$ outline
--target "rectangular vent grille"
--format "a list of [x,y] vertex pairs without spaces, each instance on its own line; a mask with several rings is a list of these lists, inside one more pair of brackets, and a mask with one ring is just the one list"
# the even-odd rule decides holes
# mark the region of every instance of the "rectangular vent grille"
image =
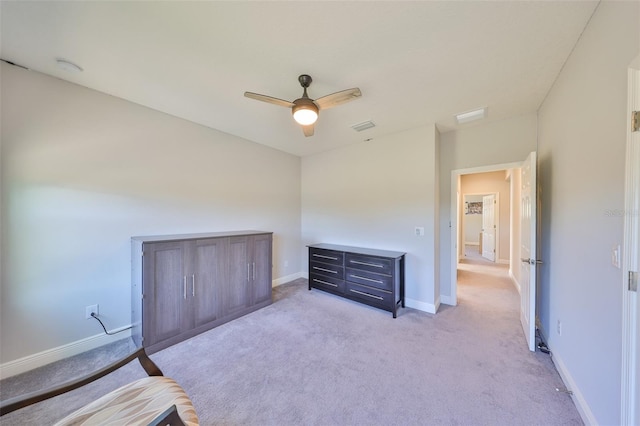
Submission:
[[367,129],[375,127],[375,124],[371,121],[365,121],[351,126],[354,130],[360,132]]

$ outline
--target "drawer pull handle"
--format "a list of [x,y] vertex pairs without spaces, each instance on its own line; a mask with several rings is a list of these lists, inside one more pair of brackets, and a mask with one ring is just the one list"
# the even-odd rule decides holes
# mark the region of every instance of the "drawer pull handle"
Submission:
[[350,273],[350,277],[364,280],[377,283],[380,284],[384,284],[384,282],[383,281],[369,278],[351,274]]
[[379,268],[383,268],[384,266],[385,265],[372,263],[358,261],[354,260],[350,260],[351,263],[362,265],[375,267]]
[[338,258],[336,257],[327,256],[325,255],[314,254],[311,256],[315,257],[324,258],[322,259],[338,260]]
[[338,287],[338,285],[336,284],[330,283],[322,280],[316,279],[314,277],[314,282],[316,282],[327,285],[334,287]]
[[335,274],[336,274],[339,272],[331,270],[318,267],[314,266],[313,269],[318,270]]
[[369,293],[358,291],[359,290],[350,289],[350,291],[355,293],[379,300],[383,300],[383,298],[379,296],[369,294]]

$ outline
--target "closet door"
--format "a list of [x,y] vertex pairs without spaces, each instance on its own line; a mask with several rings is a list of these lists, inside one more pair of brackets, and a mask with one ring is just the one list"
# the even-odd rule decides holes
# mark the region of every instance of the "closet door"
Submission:
[[225,283],[224,295],[225,305],[225,315],[233,315],[244,310],[250,306],[250,278],[253,272],[249,261],[249,237],[244,236],[229,238],[228,266],[228,278]]
[[185,244],[181,241],[175,242],[145,243],[143,259],[143,328],[144,346],[149,346],[173,337],[179,335],[189,327],[188,315],[185,315],[187,298],[187,286],[183,260],[185,248]]
[[256,235],[251,237],[251,262],[252,304],[257,304],[270,301],[272,296],[272,234],[265,234],[263,235]]
[[191,315],[194,328],[210,323],[222,317],[222,293],[227,246],[228,238],[216,238],[190,241],[189,260],[190,266],[187,272],[187,289],[190,300]]

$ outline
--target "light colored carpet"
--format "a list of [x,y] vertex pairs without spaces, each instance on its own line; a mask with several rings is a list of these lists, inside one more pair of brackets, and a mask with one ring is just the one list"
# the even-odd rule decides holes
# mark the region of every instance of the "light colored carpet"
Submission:
[[[336,297],[317,290],[307,291],[307,280],[300,279],[274,289],[274,303],[270,306],[152,355],[153,359],[165,373],[183,386],[192,399],[203,425],[576,425],[583,424],[570,397],[554,390],[563,385],[548,355],[528,352],[518,320],[518,295],[507,277],[505,267],[466,260],[459,270],[459,303],[458,307],[442,306],[437,316],[410,309],[401,309],[396,320],[389,313]],[[136,362],[76,392],[9,414],[1,419],[2,424],[49,424],[100,395],[145,374]],[[34,372],[1,382],[3,399],[37,382],[43,383],[51,380]],[[56,371],[66,371],[62,361]]]

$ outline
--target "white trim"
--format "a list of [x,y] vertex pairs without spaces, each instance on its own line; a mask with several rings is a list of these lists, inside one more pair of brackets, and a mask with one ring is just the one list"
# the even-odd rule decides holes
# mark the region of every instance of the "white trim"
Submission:
[[117,332],[123,330],[127,330],[115,335],[107,335],[103,333],[79,340],[71,343],[47,350],[15,360],[0,364],[0,379],[4,379],[51,363],[57,361],[97,348],[116,341],[131,337],[130,326],[124,326],[109,332]]
[[[640,267],[640,214],[637,210],[640,193],[640,134],[631,132],[627,124],[627,138],[625,184],[624,236],[622,274],[623,278],[622,289],[622,332],[621,385],[621,424],[629,425],[640,424],[640,412],[636,412],[637,400],[640,396],[639,381],[640,373],[637,369],[640,364],[637,351],[638,343],[638,317],[640,313],[638,303],[638,294],[628,290],[628,277],[629,271],[638,271]],[[631,111],[640,109],[640,70],[634,69],[633,64],[628,70],[628,112],[627,117],[631,117]],[[640,54],[635,59],[636,64],[640,67]]]
[[479,246],[479,242],[466,242],[465,240],[464,244],[466,245],[475,246]]
[[446,296],[453,306],[457,305],[457,278],[458,248],[457,235],[459,210],[458,209],[458,179],[461,175],[481,173],[506,170],[522,167],[522,161],[516,162],[454,170],[451,171],[451,185],[450,189],[451,193],[450,206],[450,275],[451,279],[450,290],[451,294],[447,295],[441,295],[442,300]]
[[293,274],[292,274],[273,280],[272,281],[272,287],[276,287],[281,285],[295,280],[299,278],[304,278],[302,272],[298,272]]
[[496,263],[501,264],[509,265],[510,263],[511,262],[507,259],[498,259]]
[[429,313],[434,314],[437,312],[437,305],[433,304],[427,303],[413,299],[405,298],[405,306],[411,308],[415,309]]
[[585,399],[569,372],[561,358],[555,354],[551,348],[553,356],[551,358],[567,390],[571,391],[572,393],[571,397],[585,425],[598,425],[598,424]]

